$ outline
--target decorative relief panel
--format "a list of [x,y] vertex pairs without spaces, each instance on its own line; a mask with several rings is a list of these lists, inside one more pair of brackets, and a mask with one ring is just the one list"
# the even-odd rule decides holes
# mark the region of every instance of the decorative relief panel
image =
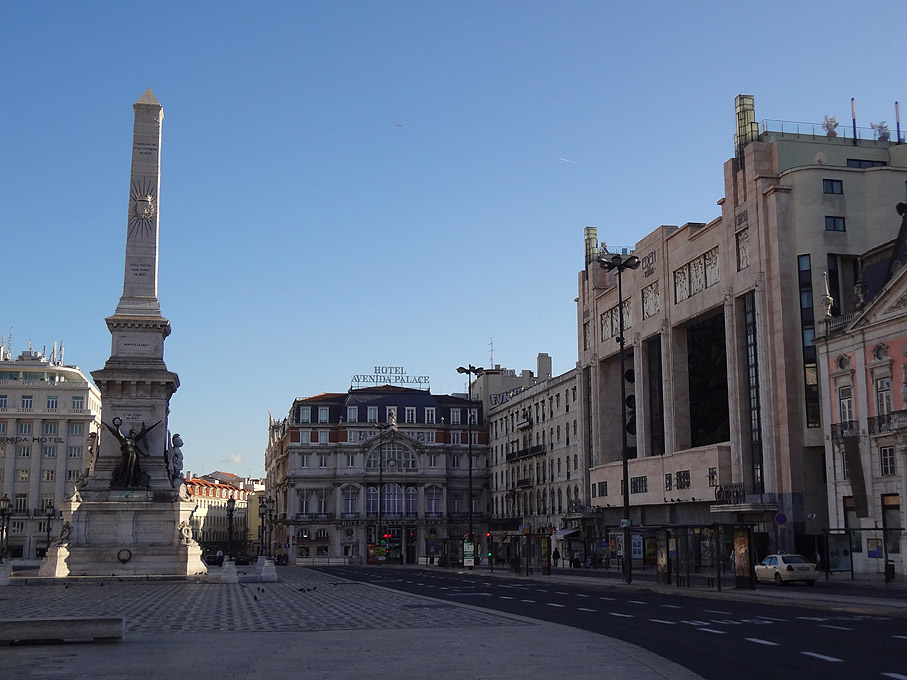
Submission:
[[660,299],[659,282],[657,281],[642,289],[642,318],[645,319],[655,316],[660,313]]
[[[601,335],[602,342],[611,338],[619,336],[620,332],[620,319],[618,307],[614,306],[600,315]],[[632,326],[632,308],[630,298],[623,301],[624,325],[625,330]]]
[[748,235],[748,228],[745,228],[736,234],[737,250],[737,270],[740,271],[750,266],[750,257]]
[[674,271],[674,282],[675,304],[701,292],[719,282],[719,265],[718,248],[716,247]]

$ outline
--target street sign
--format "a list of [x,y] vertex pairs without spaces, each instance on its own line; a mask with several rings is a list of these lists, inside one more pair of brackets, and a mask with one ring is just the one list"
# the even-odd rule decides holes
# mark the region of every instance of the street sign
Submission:
[[470,567],[475,566],[475,543],[471,541],[465,541],[464,544],[463,555],[464,553],[464,566],[468,566]]
[[777,524],[781,526],[784,526],[787,522],[788,518],[787,517],[784,513],[778,513],[775,519]]
[[620,522],[620,527],[623,528],[627,528],[631,526],[631,520],[629,519],[621,519]]

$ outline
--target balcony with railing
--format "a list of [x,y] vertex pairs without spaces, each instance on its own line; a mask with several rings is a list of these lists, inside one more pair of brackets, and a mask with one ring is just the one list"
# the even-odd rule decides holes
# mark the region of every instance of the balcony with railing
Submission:
[[[760,141],[771,141],[778,138],[791,139],[803,139],[812,140],[820,138],[843,144],[853,144],[855,139],[858,143],[872,145],[885,145],[899,142],[890,138],[894,132],[877,127],[854,127],[851,121],[843,121],[833,129],[833,134],[829,134],[824,123],[813,123],[793,121],[764,120],[758,123],[759,137]],[[904,143],[904,135],[901,134],[900,142]]]
[[831,436],[833,440],[838,441],[847,438],[860,436],[859,424],[858,421],[851,420],[838,423],[833,423],[831,426]]
[[907,430],[907,410],[901,410],[874,417],[868,418],[868,430],[870,435],[884,434]]

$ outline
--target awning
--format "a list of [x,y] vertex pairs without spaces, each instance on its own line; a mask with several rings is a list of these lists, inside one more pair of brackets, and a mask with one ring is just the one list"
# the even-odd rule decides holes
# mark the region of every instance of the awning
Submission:
[[579,529],[574,528],[572,529],[561,529],[557,530],[553,536],[554,540],[561,540],[566,537],[572,536],[579,533]]

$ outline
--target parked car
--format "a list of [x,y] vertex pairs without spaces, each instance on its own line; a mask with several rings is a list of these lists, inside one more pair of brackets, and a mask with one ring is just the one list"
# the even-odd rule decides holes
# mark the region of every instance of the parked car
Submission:
[[762,563],[755,566],[756,577],[758,581],[772,581],[778,585],[791,581],[802,581],[813,587],[820,576],[815,563],[811,562],[801,555],[797,554],[774,554],[765,558]]
[[208,554],[210,555],[205,555],[204,560],[207,565],[212,566],[223,566],[224,559],[224,555],[212,555]]
[[234,556],[234,563],[238,566],[247,565],[251,564],[251,560],[250,556],[243,554]]

